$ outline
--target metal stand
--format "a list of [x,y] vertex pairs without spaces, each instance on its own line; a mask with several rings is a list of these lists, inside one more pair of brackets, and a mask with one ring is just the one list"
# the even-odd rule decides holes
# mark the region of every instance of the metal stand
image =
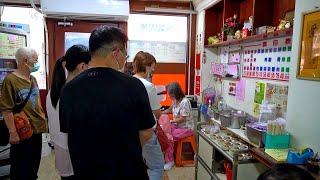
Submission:
[[201,138],[213,148],[212,155],[212,162],[211,167],[213,167],[213,163],[215,163],[215,154],[218,152],[228,160],[232,163],[232,180],[237,180],[237,175],[238,165],[241,164],[253,163],[257,162],[257,161],[253,159],[247,160],[241,160],[241,162],[238,158],[238,153],[234,153],[233,156],[229,153],[222,149],[219,144],[212,140],[208,135],[203,132],[201,132],[201,125],[205,125],[209,123],[207,122],[198,122],[197,125],[197,150],[196,157],[195,180],[206,180],[204,179],[198,179],[199,167],[199,163],[204,168],[206,172],[206,176],[210,177],[210,180],[219,180],[219,177],[215,174],[218,172],[215,172],[214,168],[210,168],[208,164],[206,164],[203,158],[199,154],[200,147],[199,140]]

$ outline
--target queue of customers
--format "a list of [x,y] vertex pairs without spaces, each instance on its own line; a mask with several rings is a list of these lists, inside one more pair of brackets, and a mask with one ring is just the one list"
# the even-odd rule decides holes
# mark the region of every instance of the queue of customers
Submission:
[[[56,62],[52,79],[52,84],[46,100],[48,116],[48,122],[41,106],[39,89],[36,80],[31,74],[39,69],[37,52],[30,48],[21,48],[16,51],[17,70],[6,77],[3,82],[1,90],[0,109],[3,115],[8,132],[7,143],[11,144],[10,155],[11,163],[10,180],[36,180],[41,159],[42,141],[42,133],[48,132],[48,126],[55,153],[55,169],[62,179],[78,180],[85,179],[101,180],[108,179],[140,179],[162,180],[165,176],[164,170],[169,170],[174,164],[173,155],[174,141],[193,135],[194,126],[191,113],[191,105],[177,82],[170,83],[166,87],[169,96],[172,100],[172,104],[169,109],[162,111],[154,85],[147,80],[153,72],[156,65],[156,60],[150,53],[139,51],[133,59],[133,76],[123,73],[127,58],[126,44],[128,40],[127,36],[118,28],[105,26],[100,26],[92,32],[89,41],[89,48],[82,45],[75,45],[68,49],[65,55]],[[308,172],[296,166],[288,164],[279,164],[268,170],[259,176],[258,180],[280,179],[304,180],[314,179]],[[169,146],[163,153],[155,131],[157,123],[161,124],[169,141]],[[167,121],[167,113],[173,113],[172,121]],[[2,130],[0,138],[2,145],[4,135]],[[146,164],[150,170],[148,175]]]
[[[173,148],[174,142],[181,138],[193,135],[193,123],[190,102],[185,96],[179,84],[175,82],[165,86],[173,103],[168,110],[162,112],[159,99],[154,85],[147,80],[156,67],[156,59],[150,53],[141,51],[136,54],[133,61],[134,76],[123,73],[128,56],[126,46],[128,39],[125,33],[116,27],[101,26],[92,31],[89,41],[89,48],[82,45],[75,45],[69,48],[63,57],[56,61],[53,74],[51,88],[47,96],[46,103],[48,118],[48,123],[41,107],[38,87],[35,79],[30,73],[37,70],[37,53],[31,48],[21,48],[15,53],[18,67],[15,72],[7,76],[3,83],[0,109],[4,116],[5,122],[9,130],[9,139],[11,146],[11,155],[12,163],[10,173],[10,179],[16,179],[31,180],[36,179],[41,157],[42,133],[49,131],[55,154],[55,165],[57,173],[64,179],[142,179],[161,180],[165,174],[164,170],[169,170],[174,165],[173,156]],[[161,114],[173,113],[172,128],[172,137],[169,141],[171,146],[163,153],[155,131],[157,122]],[[31,137],[21,140],[16,129],[14,108],[26,99],[27,102],[22,111],[28,116],[33,132]],[[147,174],[146,164],[150,170]]]

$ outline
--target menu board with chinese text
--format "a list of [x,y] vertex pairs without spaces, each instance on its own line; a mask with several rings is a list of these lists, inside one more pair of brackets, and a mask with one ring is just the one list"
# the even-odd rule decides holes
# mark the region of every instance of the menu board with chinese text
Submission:
[[25,47],[26,45],[26,40],[25,36],[11,34],[0,32],[0,59],[15,59],[15,51],[21,47]]

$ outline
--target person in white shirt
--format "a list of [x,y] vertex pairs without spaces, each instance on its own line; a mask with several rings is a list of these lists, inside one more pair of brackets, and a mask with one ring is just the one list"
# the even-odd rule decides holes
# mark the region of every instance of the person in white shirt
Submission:
[[[155,117],[156,123],[159,118],[161,114],[160,107],[161,109],[160,101],[157,94],[155,86],[147,80],[151,75],[154,70],[156,64],[156,60],[153,55],[147,52],[140,51],[135,55],[133,62],[133,67],[134,77],[140,79],[144,85],[147,91],[151,108]],[[146,144],[143,147],[143,156],[146,161],[146,163],[150,170],[149,176],[150,180],[162,180],[164,173],[164,158],[156,133],[153,133],[152,138],[148,140]],[[155,129],[156,128],[156,124],[152,127]]]
[[[88,64],[91,59],[89,51],[87,47],[82,45],[74,45],[68,49],[65,55],[56,62],[53,73],[51,88],[47,96],[46,101],[46,106],[48,117],[49,130],[51,141],[54,147],[55,157],[55,167],[57,172],[61,177],[62,180],[70,180],[75,179],[72,164],[70,158],[67,138],[68,140],[67,134],[60,132],[59,111],[59,102],[61,90],[64,85],[70,81],[79,74],[88,68]],[[64,65],[68,72],[67,79],[64,67]]]

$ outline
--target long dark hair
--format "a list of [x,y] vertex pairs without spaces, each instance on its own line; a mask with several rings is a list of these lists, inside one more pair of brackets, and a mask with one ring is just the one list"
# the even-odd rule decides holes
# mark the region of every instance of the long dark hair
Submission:
[[60,97],[61,91],[66,82],[66,76],[65,71],[63,67],[63,62],[66,62],[65,66],[68,71],[69,72],[73,72],[76,68],[78,64],[83,63],[88,64],[88,63],[91,59],[91,57],[89,51],[87,47],[83,45],[73,45],[73,46],[69,48],[64,56],[57,60],[54,67],[52,81],[50,95],[53,107],[56,108],[58,101]]

